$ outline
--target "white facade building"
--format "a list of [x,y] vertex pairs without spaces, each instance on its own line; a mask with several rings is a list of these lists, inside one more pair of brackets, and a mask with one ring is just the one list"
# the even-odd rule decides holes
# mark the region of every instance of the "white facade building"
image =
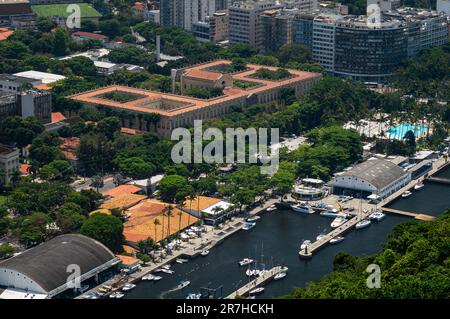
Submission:
[[4,185],[8,185],[14,172],[18,170],[20,166],[19,162],[19,158],[20,152],[18,148],[9,147],[4,145],[0,145],[0,172],[3,173],[0,177],[0,183]]
[[313,28],[312,47],[312,51],[313,59],[324,67],[326,71],[330,72],[334,71],[334,65],[335,33],[336,20],[341,17],[339,15],[329,14],[321,14],[314,18]]
[[374,194],[384,198],[398,190],[411,181],[411,174],[390,161],[376,158],[372,158],[339,175],[335,176],[331,182],[333,189],[333,193],[341,195],[350,194],[365,197]]

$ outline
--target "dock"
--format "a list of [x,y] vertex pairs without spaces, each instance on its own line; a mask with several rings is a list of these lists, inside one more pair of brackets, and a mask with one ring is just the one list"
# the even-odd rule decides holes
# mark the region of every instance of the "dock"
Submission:
[[416,220],[429,221],[434,219],[434,216],[429,215],[425,214],[415,213],[401,210],[385,207],[381,207],[382,211],[384,212],[402,215],[415,218]]
[[333,230],[327,234],[322,238],[312,243],[305,249],[299,251],[299,256],[303,258],[310,258],[315,252],[323,247],[328,244],[330,240],[336,237],[341,235],[350,230],[360,221],[368,218],[372,211],[368,211],[360,214],[352,218],[346,222],[342,225]]
[[427,181],[430,182],[445,184],[450,185],[450,179],[440,177],[436,177],[433,176],[429,177],[428,176]]
[[239,296],[247,296],[251,290],[252,290],[264,284],[273,279],[273,278],[276,274],[280,272],[281,268],[281,266],[276,266],[256,278],[240,288],[232,293],[225,298],[228,299],[234,299]]

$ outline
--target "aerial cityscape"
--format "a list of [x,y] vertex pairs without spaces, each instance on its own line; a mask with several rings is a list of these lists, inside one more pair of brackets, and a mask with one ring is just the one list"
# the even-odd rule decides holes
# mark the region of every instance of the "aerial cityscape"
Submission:
[[332,299],[450,299],[450,0],[0,0],[0,299],[82,299],[103,299],[113,303],[135,299],[176,299],[183,303],[177,314],[197,313],[206,316],[217,309],[189,308],[190,298],[205,303],[220,299],[253,300],[273,310],[267,300]]

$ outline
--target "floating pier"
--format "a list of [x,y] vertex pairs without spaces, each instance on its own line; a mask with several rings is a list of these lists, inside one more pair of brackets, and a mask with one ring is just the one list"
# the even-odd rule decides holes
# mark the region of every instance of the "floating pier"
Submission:
[[401,210],[385,207],[381,207],[382,211],[384,212],[402,215],[415,218],[415,219],[425,221],[429,221],[435,218],[433,216],[425,214],[415,213]]
[[280,272],[281,268],[281,266],[276,266],[265,272],[247,284],[243,286],[226,297],[226,299],[234,299],[238,296],[246,296],[250,293],[249,292],[273,279],[274,276]]
[[437,183],[450,185],[450,179],[446,178],[439,177],[435,177],[431,176],[432,177],[428,177],[427,180],[428,182],[432,182]]

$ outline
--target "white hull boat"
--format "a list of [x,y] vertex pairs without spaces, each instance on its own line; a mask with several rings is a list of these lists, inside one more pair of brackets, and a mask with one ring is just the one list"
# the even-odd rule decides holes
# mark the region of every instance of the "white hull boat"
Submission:
[[335,218],[331,224],[332,229],[333,228],[337,228],[344,224],[347,220],[347,219],[341,216],[339,216]]
[[276,210],[277,209],[275,205],[272,205],[270,206],[265,210],[269,212]]
[[411,196],[413,194],[409,191],[405,191],[407,192],[404,192],[401,196],[404,198]]
[[325,237],[327,235],[323,234],[320,234],[316,237],[316,241],[318,241]]
[[303,204],[294,204],[296,205],[292,205],[291,207],[293,211],[301,213],[312,214],[314,213],[314,211],[310,206]]
[[154,281],[158,281],[162,279],[164,277],[158,276],[154,276],[152,280]]
[[307,249],[305,248],[308,247],[311,243],[311,241],[309,240],[304,240],[300,247],[301,250]]
[[205,250],[201,252],[200,255],[202,256],[206,256],[211,252],[209,250]]
[[286,266],[282,266],[280,270],[280,272],[287,272],[289,268]]
[[182,289],[188,286],[189,284],[190,286],[190,281],[183,281],[178,285],[178,289]]
[[245,258],[242,260],[238,262],[239,266],[245,266],[250,264],[253,263],[253,259]]
[[255,289],[254,289],[249,292],[249,295],[254,295],[263,293],[265,289],[263,288],[265,287],[260,287]]
[[344,239],[344,237],[336,236],[338,237],[335,237],[330,240],[330,244],[336,244],[342,242]]
[[254,217],[247,218],[246,221],[249,222],[254,222],[260,219],[262,217],[258,216],[252,216]]
[[285,272],[281,272],[277,273],[274,277],[274,280],[278,280],[282,279],[287,276],[287,273]]
[[189,261],[186,259],[178,258],[177,257],[176,262],[180,264],[186,263]]
[[246,222],[243,227],[242,229],[245,230],[249,230],[253,228],[254,226],[255,228],[256,223],[254,222]]
[[122,287],[122,291],[128,291],[133,289],[137,286],[134,284],[126,283],[128,284],[126,284]]
[[196,294],[195,293],[192,293],[188,294],[188,295],[186,299],[199,299],[201,298],[201,294],[200,293]]
[[173,274],[175,272],[173,270],[167,269],[162,268],[161,271],[162,272],[169,274]]
[[361,221],[356,224],[355,227],[357,229],[362,229],[367,227],[370,226],[371,222],[369,221],[371,220],[365,219]]
[[423,183],[419,183],[414,186],[414,190],[418,190],[422,189],[425,185]]
[[164,269],[168,269],[167,270],[171,268],[171,265],[167,264],[168,265],[164,265],[160,268]]
[[152,274],[148,274],[142,277],[143,282],[144,281],[150,281],[154,279],[154,276]]
[[381,212],[377,212],[379,211],[372,213],[369,217],[371,220],[380,221],[385,217],[385,214]]

